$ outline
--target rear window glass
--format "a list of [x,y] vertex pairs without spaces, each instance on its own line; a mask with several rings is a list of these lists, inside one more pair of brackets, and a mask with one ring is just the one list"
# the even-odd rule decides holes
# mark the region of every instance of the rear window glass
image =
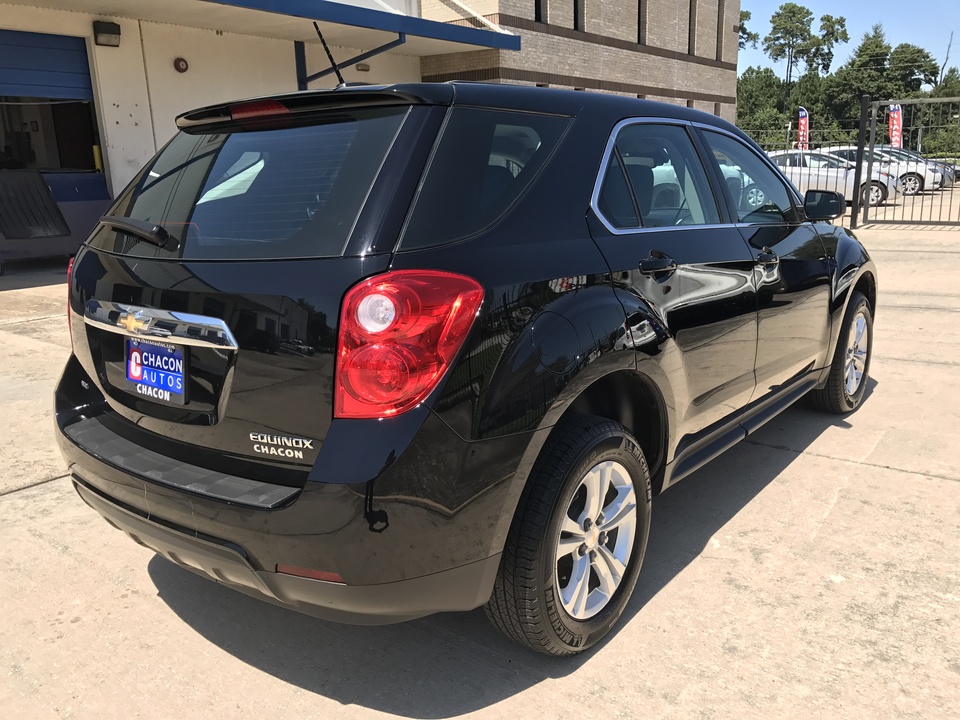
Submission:
[[402,250],[437,246],[470,236],[491,225],[516,201],[548,161],[569,123],[570,118],[504,111],[469,108],[458,108],[453,110],[432,159],[401,243]]
[[127,189],[112,213],[159,225],[181,242],[161,247],[130,234],[103,226],[91,239],[91,244],[109,251],[144,257],[179,257],[185,259],[253,259],[336,256],[342,254],[371,189],[407,113],[407,107],[342,110],[312,117],[281,119],[274,128],[232,132],[180,133],[162,150],[131,187]]

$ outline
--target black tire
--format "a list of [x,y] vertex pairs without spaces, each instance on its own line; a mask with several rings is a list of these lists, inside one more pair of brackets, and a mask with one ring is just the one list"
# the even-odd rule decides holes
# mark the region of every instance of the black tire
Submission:
[[[845,314],[838,340],[827,383],[823,388],[812,391],[809,395],[810,403],[818,410],[838,414],[845,414],[857,409],[862,403],[869,378],[869,370],[873,346],[873,319],[871,307],[866,297],[858,291],[854,291]],[[866,355],[860,380],[854,392],[850,393],[847,386],[848,354],[851,333],[857,318],[862,315],[864,318],[867,343]]]
[[[861,197],[862,206],[870,204],[871,207],[875,207],[884,204],[888,197],[888,193],[887,189],[882,183],[876,182],[872,182],[864,184]],[[876,188],[879,192],[879,198],[876,203],[870,203],[869,200],[871,194],[872,188]]]
[[[649,471],[642,450],[627,429],[614,421],[590,416],[573,416],[557,425],[539,457],[522,495],[508,535],[493,593],[484,610],[494,625],[510,638],[538,652],[558,656],[574,655],[596,644],[610,632],[622,614],[634,590],[648,541],[651,512],[651,495]],[[626,469],[636,496],[636,528],[631,552],[619,585],[596,615],[581,621],[567,612],[558,596],[556,543],[560,536],[560,524],[587,473],[599,463],[612,460]]]

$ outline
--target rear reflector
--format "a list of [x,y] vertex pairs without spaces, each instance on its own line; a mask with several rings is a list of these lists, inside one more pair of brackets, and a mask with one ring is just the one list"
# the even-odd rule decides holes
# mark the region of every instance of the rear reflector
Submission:
[[286,115],[290,112],[288,108],[280,102],[269,100],[265,100],[231,105],[229,108],[231,118],[236,121],[267,117],[279,115]]
[[277,573],[334,583],[345,584],[343,579],[337,572],[322,571],[281,564],[277,564],[276,569]]

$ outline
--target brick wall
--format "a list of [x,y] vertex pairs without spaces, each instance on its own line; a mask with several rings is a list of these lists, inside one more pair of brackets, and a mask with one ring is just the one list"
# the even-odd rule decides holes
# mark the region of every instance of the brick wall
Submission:
[[[629,1],[605,2],[598,0],[586,0],[585,11],[585,31],[595,33],[608,37],[636,42],[638,33],[638,12],[636,0]],[[572,6],[572,1],[567,3]]]
[[[461,79],[539,84],[664,99],[684,105],[689,101],[704,110],[730,117],[734,112],[736,89],[736,34],[732,29],[739,16],[739,0],[695,0],[696,22],[693,34],[689,24],[691,0],[642,0],[647,12],[647,44],[637,44],[638,0],[585,0],[585,33],[572,30],[574,0],[545,0],[546,23],[533,23],[535,0],[466,0],[471,8],[489,10],[488,18],[522,37],[521,52],[485,50],[422,58],[421,71],[425,80]],[[424,16],[435,4],[444,5],[443,0],[423,0]],[[717,36],[722,40],[721,57],[718,61]],[[693,35],[695,56],[687,54]],[[718,17],[722,6],[723,18]]]
[[720,0],[697,0],[695,45],[694,50],[698,57],[716,58],[718,17]]
[[675,51],[687,53],[689,44],[689,0],[646,0],[647,12],[647,23],[646,44]]

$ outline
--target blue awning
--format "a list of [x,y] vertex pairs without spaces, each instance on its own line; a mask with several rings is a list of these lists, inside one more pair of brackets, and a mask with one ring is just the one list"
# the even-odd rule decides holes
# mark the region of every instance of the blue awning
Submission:
[[[424,19],[417,17],[325,0],[204,0],[213,4],[258,11],[353,28],[406,35],[411,42],[415,37],[439,42],[425,45],[422,54],[462,51],[473,48],[491,48],[518,51],[522,42],[518,35]],[[360,44],[355,41],[337,39],[335,34],[330,41],[335,43],[345,42],[354,46]]]

